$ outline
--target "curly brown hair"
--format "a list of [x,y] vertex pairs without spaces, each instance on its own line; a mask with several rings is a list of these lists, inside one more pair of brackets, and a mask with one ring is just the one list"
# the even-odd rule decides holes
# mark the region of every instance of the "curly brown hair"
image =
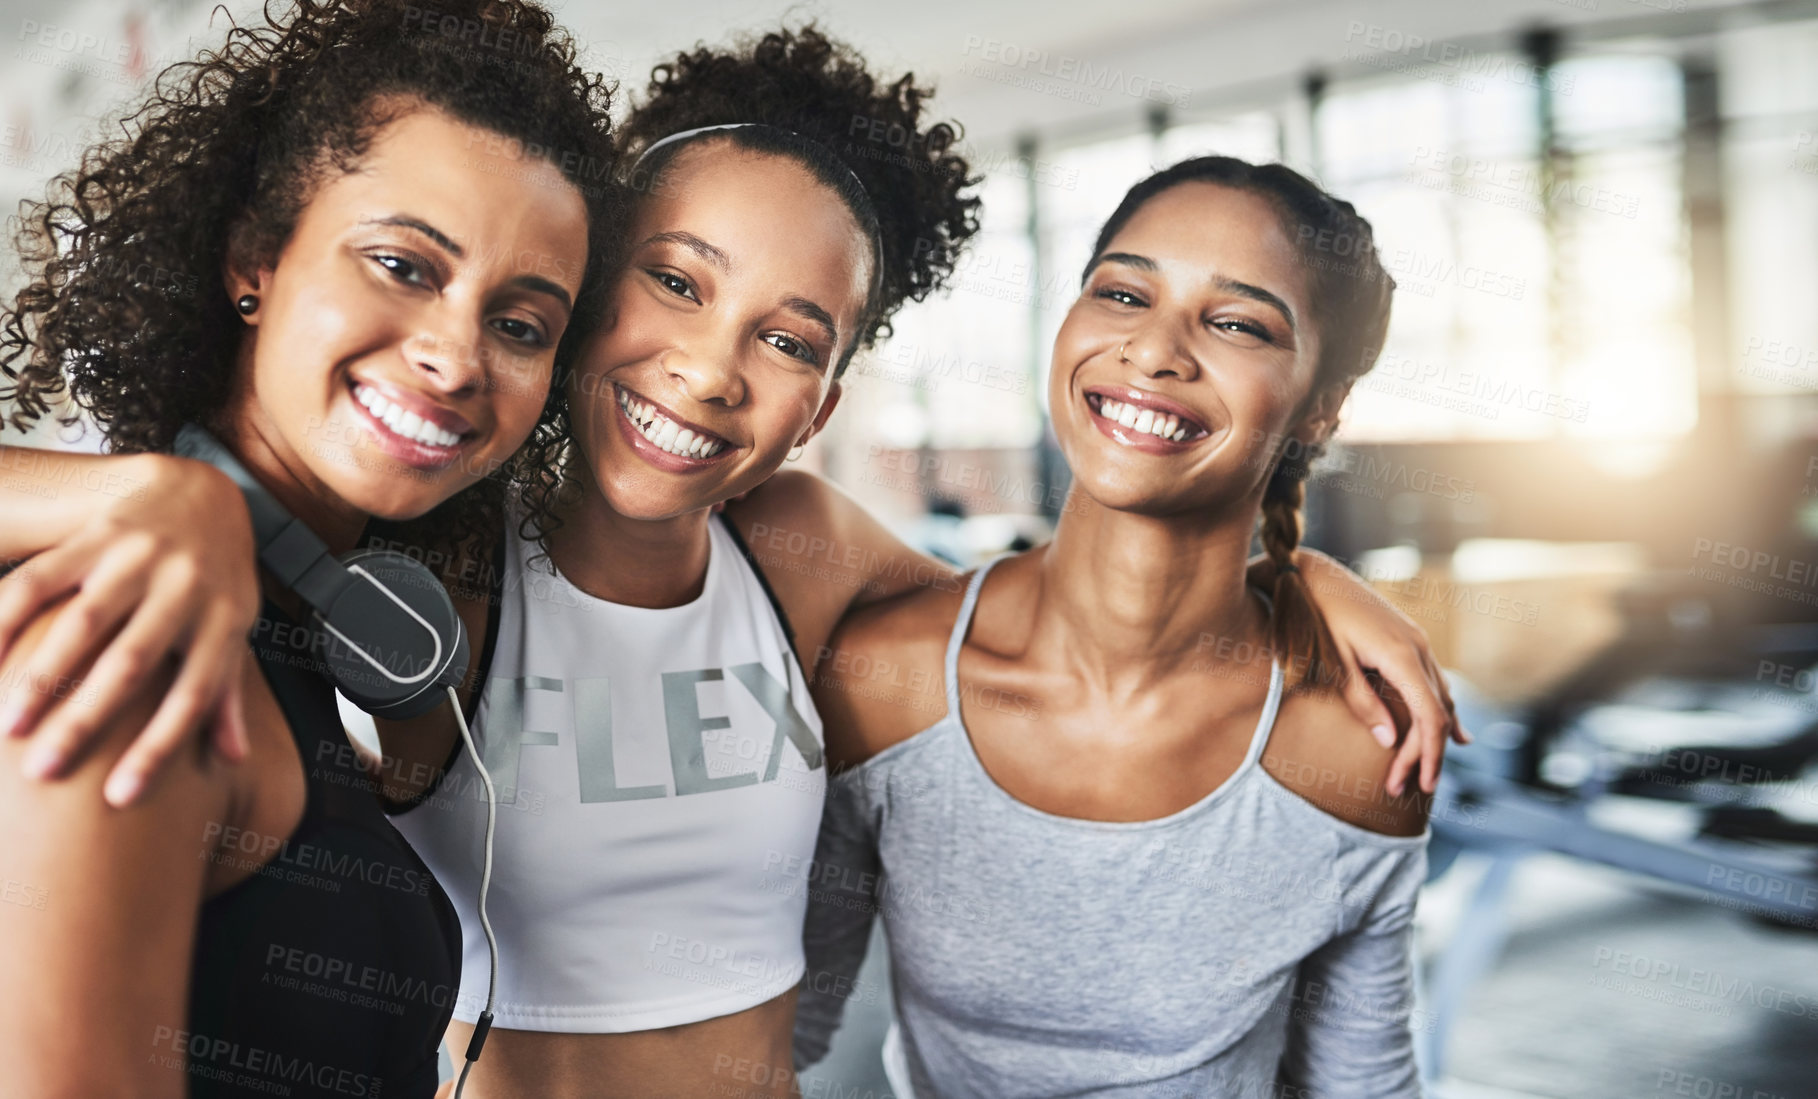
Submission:
[[[965,159],[952,152],[961,132],[949,122],[928,123],[923,117],[931,91],[906,74],[892,83],[879,82],[856,52],[810,25],[799,30],[783,29],[724,47],[698,46],[654,67],[648,87],[618,129],[626,194],[636,196],[682,147],[714,136],[797,160],[837,192],[881,251],[882,265],[858,335],[836,366],[835,377],[844,371],[855,351],[890,335],[890,319],[906,300],[923,300],[952,276],[959,248],[978,230],[979,198],[966,192],[977,184]],[[562,476],[575,452],[566,418],[548,450],[547,514],[527,518],[520,535],[539,544],[533,559],[546,559],[564,505],[571,505],[580,483]],[[390,548],[416,553],[457,497],[414,523],[374,525]],[[757,125],[670,143],[646,158],[643,154],[662,139],[697,127],[737,123]],[[884,157],[865,138],[854,139],[860,131],[885,133]],[[495,568],[481,573],[490,584],[500,582]]]
[[773,31],[729,49],[699,46],[655,67],[647,89],[620,130],[628,162],[666,137],[704,126],[753,122],[757,127],[718,131],[670,144],[636,164],[638,177],[658,177],[663,163],[688,144],[712,138],[795,158],[838,193],[882,253],[882,270],[857,337],[836,366],[835,377],[843,373],[857,347],[870,347],[891,333],[890,319],[907,300],[921,301],[951,278],[960,248],[978,231],[979,197],[966,192],[980,181],[954,148],[962,133],[952,122],[929,122],[923,117],[932,89],[918,84],[912,72],[890,82],[878,80],[854,50],[810,25]]
[[78,167],[52,179],[45,200],[24,203],[16,239],[28,282],[0,315],[0,401],[12,402],[8,422],[24,429],[48,413],[63,392],[96,420],[113,452],[168,451],[184,422],[211,423],[222,409],[244,329],[220,285],[220,271],[229,256],[259,264],[278,255],[321,181],[355,169],[377,131],[422,103],[514,141],[559,168],[587,199],[591,235],[581,303],[556,353],[557,378],[530,440],[507,462],[437,509],[429,541],[450,547],[489,537],[502,524],[504,491],[515,485],[535,516],[546,513],[568,427],[567,393],[560,377],[599,307],[599,288],[622,233],[623,198],[611,181],[615,152],[609,119],[611,88],[602,77],[582,71],[573,38],[534,0],[444,0],[433,13],[400,0],[267,0],[262,20],[230,28],[223,45],[161,71],[146,99],[120,121],[124,135],[87,148]]

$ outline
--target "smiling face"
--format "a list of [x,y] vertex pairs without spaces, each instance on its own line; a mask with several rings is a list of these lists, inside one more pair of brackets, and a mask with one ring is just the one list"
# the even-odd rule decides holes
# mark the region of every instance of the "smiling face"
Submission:
[[789,157],[742,149],[727,140],[704,139],[677,153],[665,173],[665,185],[641,202],[624,267],[611,291],[608,321],[582,351],[571,398],[575,437],[598,494],[619,516],[661,520],[704,508],[755,487],[778,469],[791,449],[818,431],[838,400],[835,366],[856,338],[871,275],[872,248],[857,221],[835,193]]
[[230,443],[294,510],[407,518],[419,515],[495,468],[525,442],[545,402],[557,347],[578,292],[586,259],[587,211],[583,198],[554,166],[540,161],[513,161],[505,172],[484,151],[496,136],[426,106],[400,116],[377,132],[355,172],[333,174],[320,184],[274,263],[256,270],[229,270],[227,293],[258,297],[235,389],[227,404]]
[[1188,182],[1169,188],[1147,201],[1106,245],[1056,338],[1050,385],[1051,410],[1057,436],[1079,489],[1107,507],[1156,515],[1221,514],[1260,494],[1288,432],[1306,440],[1330,426],[1324,398],[1312,417],[1298,414],[1312,386],[1319,350],[1304,268],[1274,206],[1261,196],[1211,183]]

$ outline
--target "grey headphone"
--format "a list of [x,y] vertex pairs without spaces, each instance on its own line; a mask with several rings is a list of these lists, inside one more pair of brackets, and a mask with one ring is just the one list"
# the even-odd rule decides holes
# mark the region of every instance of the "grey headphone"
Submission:
[[187,424],[177,433],[175,453],[204,461],[225,472],[241,488],[251,514],[258,558],[282,586],[298,595],[313,613],[315,655],[330,680],[349,701],[373,716],[396,720],[423,714],[447,699],[445,688],[460,686],[469,665],[469,643],[463,625],[441,583],[423,563],[392,550],[359,550],[336,557],[313,531],[287,511],[217,439],[196,424]]
[[497,949],[487,912],[497,808],[496,792],[467,725],[456,690],[467,673],[470,649],[464,626],[442,584],[424,564],[394,550],[359,550],[335,558],[316,534],[294,516],[211,434],[193,422],[180,429],[173,448],[177,454],[207,462],[227,474],[240,487],[251,514],[259,562],[286,588],[299,596],[312,611],[314,652],[327,676],[343,696],[370,715],[395,720],[424,714],[446,700],[451,704],[464,746],[483,782],[487,801],[485,852],[479,896],[479,912],[488,947],[490,966],[487,1002],[470,1040],[454,1094],[458,1098],[489,1032],[497,980]]

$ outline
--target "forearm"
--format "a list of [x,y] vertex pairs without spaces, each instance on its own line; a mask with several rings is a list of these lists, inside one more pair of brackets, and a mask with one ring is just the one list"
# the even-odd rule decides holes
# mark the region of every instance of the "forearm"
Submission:
[[919,587],[957,588],[957,573],[952,567],[904,542],[859,502],[820,476],[800,471],[782,472],[726,509],[799,630],[815,631],[818,622],[828,630],[849,612]]
[[797,1005],[793,1056],[798,1070],[814,1064],[826,1056],[848,1000],[874,995],[874,990],[860,984],[856,977],[865,957],[877,911],[876,885],[880,868],[875,844],[854,791],[834,791],[829,800],[814,858],[804,883],[808,898],[804,932],[805,980]]
[[853,594],[847,612],[923,587],[956,587],[958,572],[951,565],[905,542],[865,505],[829,483],[827,493],[831,508],[830,527],[837,533],[843,565],[849,561],[856,574],[848,588]]
[[65,540],[115,502],[135,497],[143,499],[156,477],[159,455],[107,455],[47,450],[16,446],[0,446],[0,513],[7,517],[0,525],[0,561],[14,561],[42,551]]
[[1287,1046],[1280,1064],[1280,1081],[1300,1090],[1291,1093],[1326,1099],[1417,1099],[1420,1091],[1411,1024],[1414,1010],[1413,965],[1413,914],[1426,867],[1424,847],[1398,856],[1387,881],[1356,927],[1322,946],[1302,961],[1295,975]]

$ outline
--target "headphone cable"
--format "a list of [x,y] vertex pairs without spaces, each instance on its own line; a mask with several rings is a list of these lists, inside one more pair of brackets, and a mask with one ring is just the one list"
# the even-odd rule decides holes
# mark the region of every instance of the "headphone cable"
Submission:
[[453,1092],[453,1099],[461,1099],[468,1073],[478,1058],[492,1023],[498,971],[498,955],[495,937],[487,911],[487,901],[492,871],[497,798],[492,780],[477,751],[462,710],[459,698],[452,686],[446,689],[465,748],[481,779],[487,797],[487,817],[482,874],[479,892],[478,913],[487,944],[490,968],[487,999],[468,1044],[463,1065]]

